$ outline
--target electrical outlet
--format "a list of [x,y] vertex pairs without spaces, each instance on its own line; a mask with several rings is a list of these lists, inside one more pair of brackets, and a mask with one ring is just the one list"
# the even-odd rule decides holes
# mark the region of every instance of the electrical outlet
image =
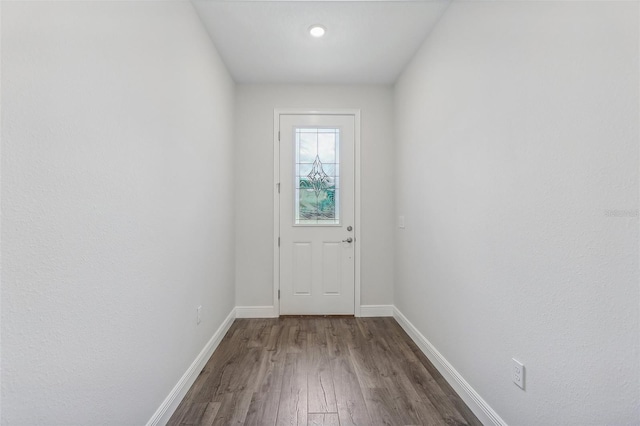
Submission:
[[197,310],[197,324],[200,324],[201,322],[201,314],[202,306],[198,306],[196,310]]
[[514,358],[512,358],[512,379],[515,384],[524,390],[525,386],[524,382],[525,376],[525,369],[523,364],[518,361]]
[[405,227],[405,217],[404,215],[400,215],[398,218],[398,226],[400,229],[404,229]]

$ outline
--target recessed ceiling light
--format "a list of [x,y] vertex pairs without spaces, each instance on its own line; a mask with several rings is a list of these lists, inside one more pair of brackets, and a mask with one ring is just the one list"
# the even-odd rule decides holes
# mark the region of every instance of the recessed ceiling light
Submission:
[[310,35],[314,37],[319,38],[325,35],[327,29],[323,26],[318,24],[316,24],[309,27],[309,31]]

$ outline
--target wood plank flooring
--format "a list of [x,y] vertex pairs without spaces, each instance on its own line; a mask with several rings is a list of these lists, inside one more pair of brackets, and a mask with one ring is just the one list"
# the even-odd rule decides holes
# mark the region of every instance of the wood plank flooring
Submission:
[[365,425],[482,425],[479,421],[393,318],[286,317],[277,319],[237,319],[232,326],[169,421],[168,425]]

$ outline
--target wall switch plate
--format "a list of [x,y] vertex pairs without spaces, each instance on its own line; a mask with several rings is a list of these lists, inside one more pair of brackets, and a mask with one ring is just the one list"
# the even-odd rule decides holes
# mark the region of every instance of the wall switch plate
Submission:
[[201,312],[202,306],[198,306],[197,309],[197,324],[200,324],[201,322]]
[[398,227],[402,229],[406,228],[405,227],[405,217],[404,215],[400,215],[398,218]]
[[524,381],[525,377],[524,373],[525,373],[524,365],[518,361],[514,358],[512,358],[512,379],[514,383],[518,386],[523,389],[525,388]]

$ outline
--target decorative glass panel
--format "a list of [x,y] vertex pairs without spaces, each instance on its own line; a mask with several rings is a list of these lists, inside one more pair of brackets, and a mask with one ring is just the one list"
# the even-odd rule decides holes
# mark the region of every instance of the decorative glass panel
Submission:
[[295,205],[295,225],[334,225],[339,224],[339,140],[339,129],[298,128],[295,132],[295,168],[296,172]]

